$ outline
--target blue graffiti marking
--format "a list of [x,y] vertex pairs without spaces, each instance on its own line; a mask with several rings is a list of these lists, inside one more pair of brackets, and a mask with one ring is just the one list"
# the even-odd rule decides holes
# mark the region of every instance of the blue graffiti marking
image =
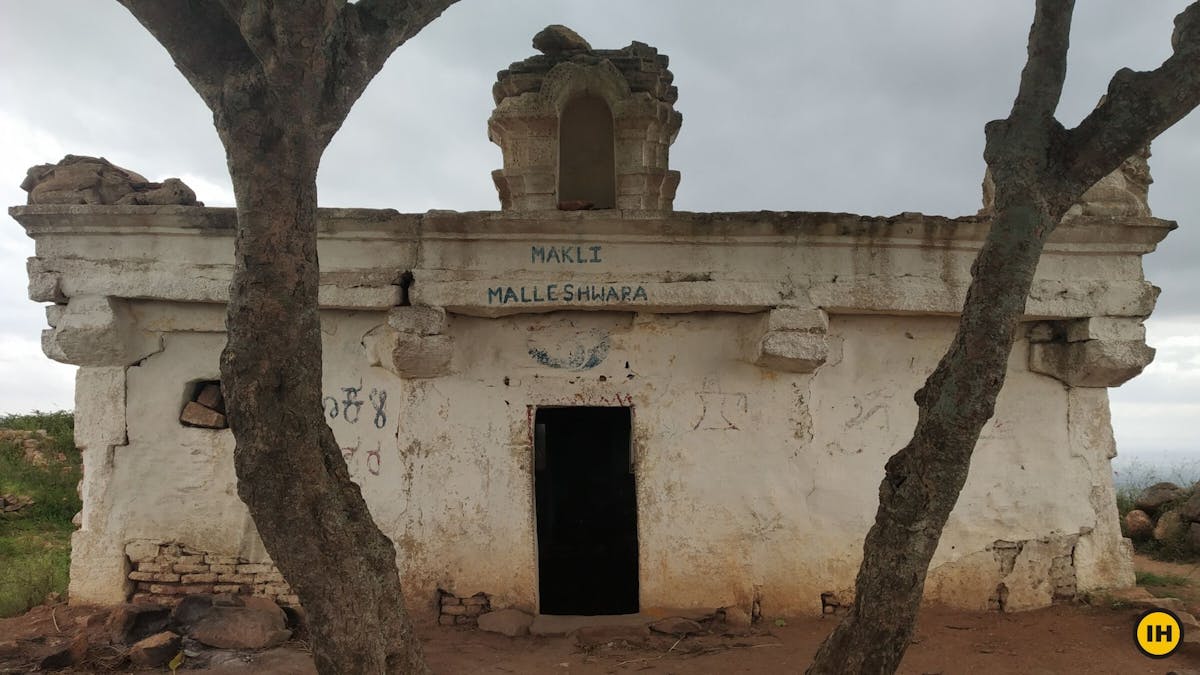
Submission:
[[569,351],[565,354],[552,354],[545,348],[537,346],[530,346],[528,352],[531,358],[541,364],[552,368],[579,371],[592,369],[601,363],[607,358],[610,347],[609,335],[597,329],[586,333],[579,334],[575,343],[569,346]]

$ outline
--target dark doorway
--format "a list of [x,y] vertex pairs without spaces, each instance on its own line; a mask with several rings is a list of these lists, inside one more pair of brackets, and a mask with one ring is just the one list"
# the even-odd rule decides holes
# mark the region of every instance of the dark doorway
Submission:
[[610,209],[615,207],[615,172],[613,118],[606,101],[595,96],[586,95],[569,101],[562,113],[560,123],[559,154],[559,201],[581,200],[591,202],[594,209]]
[[535,421],[535,482],[539,569],[540,612],[544,614],[573,615],[628,614],[638,612],[638,558],[636,494],[631,462],[631,409],[622,407],[564,407],[537,409]]

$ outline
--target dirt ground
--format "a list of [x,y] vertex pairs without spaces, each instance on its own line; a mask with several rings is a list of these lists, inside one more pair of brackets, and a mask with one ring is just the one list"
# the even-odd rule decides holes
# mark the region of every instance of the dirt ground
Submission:
[[[428,660],[438,674],[481,673],[580,675],[622,673],[657,674],[802,673],[820,642],[835,625],[835,618],[794,618],[778,622],[769,619],[753,629],[736,631],[716,623],[709,634],[680,638],[616,628],[590,637],[509,637],[468,629],[428,626],[419,629]],[[1132,631],[1141,610],[1097,597],[1092,604],[1062,605],[1036,611],[1011,614],[971,613],[935,608],[923,609],[913,642],[899,672],[914,675],[966,673],[973,675],[1067,673],[1138,675],[1200,675],[1200,644],[1186,644],[1168,659],[1156,660],[1144,656],[1134,647]],[[39,607],[22,616],[0,621],[0,675],[30,672],[32,659],[59,644],[67,644],[82,631],[93,635],[92,644],[102,643],[104,611],[61,605]],[[222,675],[315,673],[303,642],[292,642],[264,653],[221,652],[185,662],[179,672],[204,672]],[[1189,611],[1200,614],[1200,566],[1160,562],[1138,557],[1138,570],[1187,579],[1187,583],[1165,588],[1148,588],[1156,594],[1182,598]],[[81,667],[59,671],[66,673],[105,672],[123,659],[118,647],[94,647]]]

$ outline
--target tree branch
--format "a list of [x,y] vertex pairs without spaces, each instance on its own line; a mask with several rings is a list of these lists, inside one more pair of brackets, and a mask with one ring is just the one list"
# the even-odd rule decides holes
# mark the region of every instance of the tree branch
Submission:
[[1027,50],[1027,62],[1022,72],[1019,90],[1009,119],[1032,118],[1052,118],[1059,102],[1066,73],[1070,31],[1074,0],[1037,0],[1034,19],[1031,26]]
[[323,94],[325,105],[323,123],[330,139],[371,80],[380,70],[394,51],[441,14],[458,0],[361,0],[356,3],[342,3],[336,20],[337,28],[330,33],[332,41],[329,48],[333,62],[326,80]]
[[1172,41],[1173,53],[1154,71],[1139,72],[1124,68],[1115,74],[1100,105],[1069,133],[1065,161],[1069,179],[1084,190],[1115,169],[1124,161],[1200,104],[1200,0],[1192,4],[1176,17]]
[[253,73],[258,67],[258,62],[243,38],[238,28],[215,0],[183,0],[175,2],[163,2],[159,0],[118,0],[165,48],[179,70],[211,109],[215,112],[221,108],[222,94],[227,82]]

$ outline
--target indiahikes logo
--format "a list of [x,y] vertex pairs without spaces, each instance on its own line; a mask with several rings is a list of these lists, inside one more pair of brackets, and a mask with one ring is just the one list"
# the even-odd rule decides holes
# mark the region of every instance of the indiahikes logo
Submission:
[[1156,609],[1145,612],[1140,618],[1135,627],[1134,641],[1138,649],[1145,655],[1152,658],[1164,658],[1169,656],[1177,650],[1183,641],[1183,627],[1178,617],[1168,610]]

